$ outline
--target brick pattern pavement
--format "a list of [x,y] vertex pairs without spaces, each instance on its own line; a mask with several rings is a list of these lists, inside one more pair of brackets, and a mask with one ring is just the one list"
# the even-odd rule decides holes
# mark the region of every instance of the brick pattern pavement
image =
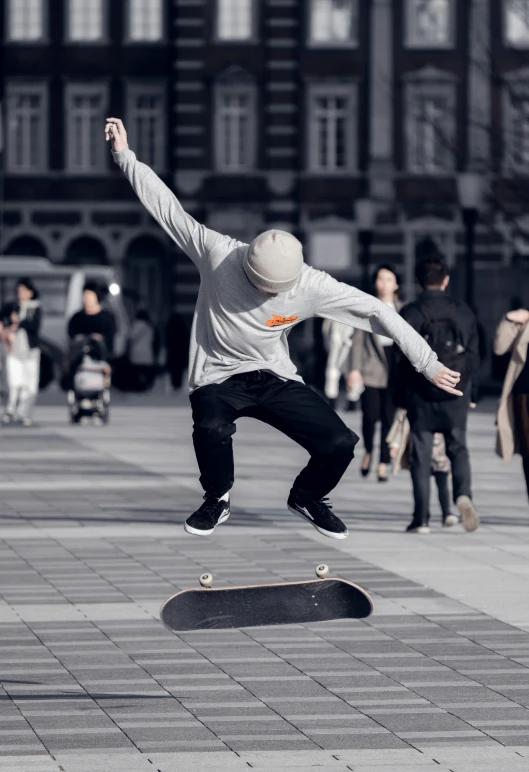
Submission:
[[[208,542],[190,538],[178,527],[197,496],[185,474],[193,468],[184,448],[187,435],[178,433],[180,468],[166,462],[167,443],[174,440],[161,412],[152,411],[142,425],[146,436],[143,446],[130,448],[130,415],[111,430],[55,429],[48,423],[34,430],[3,430],[0,457],[0,752],[5,772],[80,772],[85,770],[224,770],[251,769],[390,770],[397,762],[405,770],[529,769],[529,635],[523,630],[462,604],[444,609],[445,595],[344,550],[330,540],[316,540],[286,512],[274,507],[255,512],[236,505],[235,527],[222,527]],[[217,585],[309,578],[318,562],[329,562],[333,573],[358,582],[374,595],[376,614],[366,621],[338,621],[310,625],[172,634],[156,620],[160,603],[179,589],[193,585],[204,570],[214,573]],[[272,437],[252,425],[245,476]],[[269,480],[287,479],[291,469],[285,467]],[[382,515],[370,525],[381,527]]]

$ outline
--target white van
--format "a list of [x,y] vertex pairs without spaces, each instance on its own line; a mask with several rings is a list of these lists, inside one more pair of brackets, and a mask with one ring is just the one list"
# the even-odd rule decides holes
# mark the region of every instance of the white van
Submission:
[[69,344],[67,333],[68,322],[72,315],[82,308],[82,291],[86,280],[92,280],[108,288],[109,293],[102,305],[115,315],[117,331],[114,343],[114,353],[118,356],[124,352],[130,327],[130,323],[123,300],[118,277],[113,268],[99,265],[68,266],[55,264],[45,258],[17,256],[0,256],[0,308],[16,298],[16,280],[22,276],[28,276],[34,283],[39,292],[43,316],[43,320],[40,334],[43,352],[47,352],[58,363],[67,351]]

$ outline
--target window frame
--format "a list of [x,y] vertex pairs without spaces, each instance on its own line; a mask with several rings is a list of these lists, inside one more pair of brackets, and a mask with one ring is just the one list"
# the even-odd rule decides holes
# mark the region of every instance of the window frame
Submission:
[[[403,115],[404,129],[403,135],[405,144],[404,151],[404,167],[406,175],[427,176],[452,176],[456,170],[457,148],[457,121],[456,112],[458,104],[457,81],[448,73],[443,77],[444,73],[440,72],[439,77],[432,74],[438,72],[431,68],[427,68],[428,74],[421,75],[406,79],[404,94],[405,98]],[[417,95],[425,96],[430,95],[437,96],[441,94],[448,95],[448,108],[447,113],[450,123],[450,134],[452,138],[453,147],[447,151],[447,158],[451,157],[451,162],[446,168],[430,169],[420,169],[412,164],[410,149],[411,145],[417,145],[415,117],[414,108],[416,104]]]
[[70,38],[70,29],[71,3],[76,0],[66,0],[64,12],[64,41],[66,45],[79,46],[100,46],[108,44],[109,40],[109,0],[100,0],[101,4],[102,24],[102,33],[100,38],[96,39],[86,39],[78,40]]
[[[6,173],[10,175],[25,176],[41,175],[48,172],[49,168],[49,88],[47,79],[32,80],[25,78],[13,78],[6,80],[5,95],[6,109],[5,132],[5,157]],[[39,140],[41,152],[39,156],[42,160],[36,167],[24,169],[12,165],[13,154],[11,150],[11,131],[9,125],[10,111],[10,101],[14,93],[25,93],[39,92],[42,100],[42,119],[39,129]]]
[[[307,232],[308,240],[307,250],[309,264],[318,270],[328,271],[332,275],[349,275],[353,276],[359,274],[360,270],[358,243],[356,236],[356,229],[345,221],[333,216],[322,220],[314,221]],[[347,266],[338,267],[326,264],[326,265],[319,264],[314,262],[315,247],[314,246],[314,239],[321,234],[329,235],[338,234],[345,237],[348,242],[348,248],[349,262]]]
[[350,0],[353,4],[353,12],[356,17],[356,34],[353,40],[345,41],[335,41],[331,40],[325,41],[316,41],[312,39],[311,35],[313,7],[316,0],[310,0],[308,7],[308,11],[306,19],[305,40],[306,46],[311,49],[351,50],[358,49],[360,44],[359,40],[360,16],[360,4],[359,0]]
[[88,94],[92,92],[98,92],[103,98],[101,129],[103,131],[105,114],[108,108],[109,84],[106,80],[90,81],[66,81],[64,92],[64,130],[66,140],[64,154],[64,173],[70,176],[91,177],[103,176],[109,172],[105,145],[102,137],[97,167],[89,170],[72,168],[71,161],[74,155],[74,150],[72,142],[72,135],[69,122],[73,114],[70,102],[71,96],[76,93],[84,92]]
[[[253,174],[257,170],[258,145],[256,113],[258,105],[258,97],[256,85],[249,80],[227,80],[216,83],[214,89],[214,146],[213,151],[214,167],[215,173],[240,175]],[[248,141],[250,161],[246,167],[237,169],[221,163],[219,159],[222,142],[222,125],[220,108],[222,96],[230,92],[240,91],[249,95],[248,122]]]
[[232,46],[245,45],[254,45],[259,42],[258,31],[259,9],[259,3],[255,0],[248,0],[251,7],[251,26],[252,24],[251,35],[247,38],[242,39],[236,38],[224,38],[219,36],[220,10],[220,4],[221,0],[215,0],[215,4],[213,16],[213,33],[212,38],[216,45],[228,45]]
[[[529,176],[529,158],[526,166],[521,166],[516,158],[515,136],[509,131],[516,119],[516,110],[512,101],[512,95],[516,94],[529,104],[529,68],[525,68],[510,73],[505,77],[502,89],[503,119],[501,127],[503,151],[501,164],[503,175],[507,177],[518,176]],[[529,113],[526,120],[529,128]]]
[[21,46],[36,45],[38,46],[47,44],[49,41],[49,4],[48,0],[41,0],[42,4],[42,36],[37,39],[15,39],[10,36],[11,14],[11,4],[17,0],[6,0],[5,4],[4,15],[5,33],[3,42],[7,45]]
[[168,41],[168,33],[166,19],[166,0],[160,0],[161,6],[161,34],[160,38],[155,40],[143,39],[132,39],[130,35],[131,27],[131,0],[127,0],[125,4],[124,15],[124,29],[123,42],[129,46],[156,46],[165,45]]
[[434,42],[414,41],[411,32],[411,3],[415,0],[404,0],[404,48],[412,50],[422,50],[426,51],[435,50],[449,50],[454,48],[456,43],[457,30],[456,7],[455,0],[447,0],[449,8],[449,21],[448,38],[447,42],[438,43]]
[[[131,80],[126,81],[125,93],[126,103],[125,111],[126,115],[128,136],[130,140],[130,145],[139,153],[140,149],[138,143],[133,115],[136,111],[132,109],[133,99],[143,94],[154,93],[161,98],[160,125],[160,138],[159,140],[161,149],[159,152],[160,157],[155,164],[148,164],[152,169],[159,173],[164,173],[167,168],[167,127],[166,122],[167,90],[165,81],[155,80]],[[140,161],[147,163],[141,156],[138,156]]]
[[[529,49],[529,24],[528,27],[528,37],[526,42],[519,43],[509,40],[508,35],[508,6],[509,0],[502,0],[502,23],[503,27],[502,36],[504,47],[509,49],[520,50],[524,50]],[[529,3],[528,5],[528,12],[529,10]]]
[[[359,118],[358,114],[359,98],[359,86],[356,79],[352,79],[346,82],[340,81],[313,81],[308,84],[306,113],[307,117],[307,138],[306,169],[309,174],[322,176],[349,176],[357,173],[359,166]],[[346,135],[348,144],[346,152],[347,156],[346,168],[340,169],[324,169],[316,165],[317,153],[317,138],[313,107],[315,98],[330,95],[338,97],[345,96],[348,100],[348,108],[349,130]]]

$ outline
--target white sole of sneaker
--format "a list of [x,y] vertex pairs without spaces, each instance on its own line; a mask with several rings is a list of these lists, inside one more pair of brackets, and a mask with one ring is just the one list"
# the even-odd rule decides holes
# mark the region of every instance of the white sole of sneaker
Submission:
[[451,527],[457,525],[459,522],[459,518],[455,515],[449,515],[445,520],[443,523],[443,527]]
[[217,526],[225,522],[229,518],[230,514],[230,510],[228,509],[223,512],[214,528],[207,530],[196,529],[188,525],[186,521],[184,524],[184,530],[192,535],[207,536],[212,534]]
[[418,526],[418,527],[411,530],[407,530],[406,533],[413,534],[425,535],[430,533],[430,528],[427,526]]
[[292,507],[287,505],[288,510],[293,514],[296,515],[313,526],[318,532],[325,536],[329,538],[341,540],[347,538],[349,534],[347,528],[344,533],[336,534],[338,533],[329,532],[316,525],[310,517],[304,514],[296,509]]
[[480,519],[474,504],[468,496],[463,495],[457,498],[456,505],[461,515],[462,524],[465,529],[470,532],[475,530],[479,527]]

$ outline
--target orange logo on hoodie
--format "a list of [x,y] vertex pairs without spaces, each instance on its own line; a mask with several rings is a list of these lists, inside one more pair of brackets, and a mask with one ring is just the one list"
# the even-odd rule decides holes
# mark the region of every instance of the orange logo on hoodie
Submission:
[[280,326],[293,323],[298,320],[298,316],[295,315],[290,317],[280,316],[274,314],[272,319],[267,321],[266,324],[269,327],[273,327]]

